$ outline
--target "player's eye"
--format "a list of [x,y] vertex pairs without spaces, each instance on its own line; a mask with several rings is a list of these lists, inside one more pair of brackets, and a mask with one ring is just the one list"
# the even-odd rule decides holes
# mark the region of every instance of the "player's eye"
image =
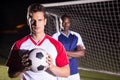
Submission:
[[36,25],[36,21],[35,20],[31,20],[31,25],[35,25],[34,26]]

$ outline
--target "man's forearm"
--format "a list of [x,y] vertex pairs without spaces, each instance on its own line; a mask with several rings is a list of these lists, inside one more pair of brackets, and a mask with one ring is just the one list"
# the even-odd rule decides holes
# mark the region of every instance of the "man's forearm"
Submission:
[[15,72],[11,72],[9,69],[8,74],[10,78],[15,78],[19,76],[22,72],[22,71]]

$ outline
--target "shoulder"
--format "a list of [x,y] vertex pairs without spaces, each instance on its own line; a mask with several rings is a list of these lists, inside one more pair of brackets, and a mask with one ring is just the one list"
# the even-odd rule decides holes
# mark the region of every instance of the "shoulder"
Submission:
[[71,34],[77,36],[77,37],[81,37],[79,33],[74,31],[70,31]]
[[20,45],[30,38],[30,36],[28,35],[16,41],[15,44],[19,44]]
[[46,38],[50,40],[49,41],[57,43],[55,42],[59,42],[51,36],[47,35],[46,34]]
[[79,33],[74,31],[70,31],[70,33],[76,35],[81,35]]
[[[46,38],[50,40],[49,41],[53,44],[54,44],[54,46],[60,46],[61,44],[59,41],[52,37],[48,35],[46,35]],[[57,44],[58,45],[56,45],[56,44]]]
[[62,33],[61,32],[57,32],[53,34],[52,37],[57,36],[58,36]]
[[58,40],[58,38],[61,33],[62,32],[57,32],[53,34],[52,37],[57,40]]
[[28,39],[29,39],[29,35],[26,36],[14,42],[14,43],[11,48],[11,49],[15,49],[15,50],[19,49],[22,44]]

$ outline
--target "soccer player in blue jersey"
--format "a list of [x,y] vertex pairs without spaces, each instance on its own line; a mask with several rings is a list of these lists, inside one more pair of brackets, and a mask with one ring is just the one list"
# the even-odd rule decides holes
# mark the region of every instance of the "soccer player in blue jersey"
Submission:
[[71,21],[69,16],[65,14],[65,16],[64,14],[61,18],[62,20],[62,24],[63,30],[61,30],[61,31],[54,34],[53,35],[52,37],[61,42],[64,46],[66,50],[68,58],[69,58],[70,72],[70,76],[67,78],[65,78],[59,77],[58,80],[80,80],[80,76],[78,71],[78,67],[77,58],[82,57],[85,55],[85,47],[83,43],[82,39],[79,33],[75,32],[70,30],[71,25]]

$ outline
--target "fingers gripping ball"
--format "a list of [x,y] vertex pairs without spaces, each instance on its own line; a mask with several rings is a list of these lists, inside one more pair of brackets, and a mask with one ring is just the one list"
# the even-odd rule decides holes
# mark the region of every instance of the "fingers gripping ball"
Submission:
[[45,50],[38,48],[31,50],[29,57],[29,59],[31,62],[31,70],[34,72],[39,72],[47,69],[48,63],[46,62],[47,52]]

